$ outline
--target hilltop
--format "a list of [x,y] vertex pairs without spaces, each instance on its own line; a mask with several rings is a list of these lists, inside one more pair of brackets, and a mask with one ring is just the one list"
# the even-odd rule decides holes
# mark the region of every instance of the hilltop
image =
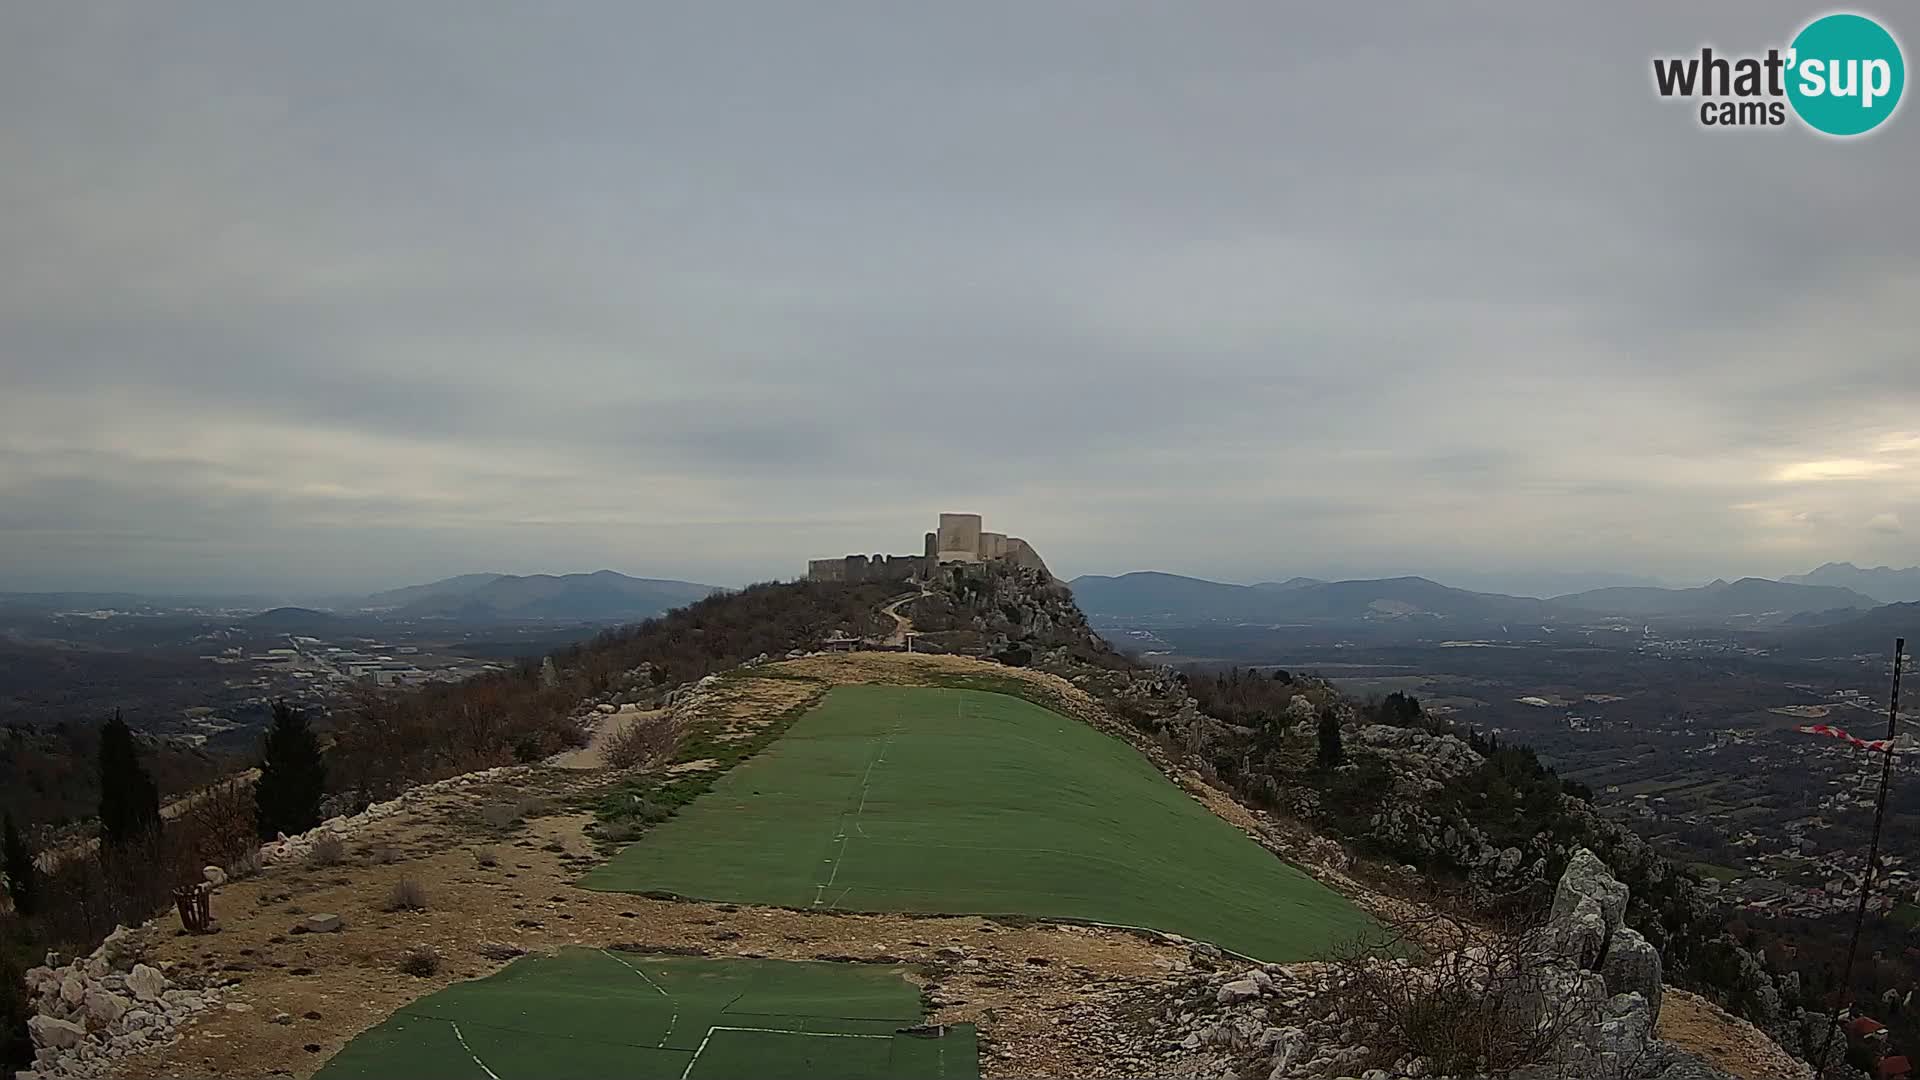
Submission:
[[[1396,926],[1436,899],[1465,912],[1505,895],[1544,905],[1567,888],[1620,890],[1599,936],[1640,958],[1636,975],[1592,970],[1585,956],[1546,960],[1585,996],[1635,986],[1621,1043],[1579,1019],[1552,1052],[1624,1054],[1696,1077],[1721,1076],[1689,1053],[1756,1080],[1792,1076],[1753,1031],[1670,985],[1699,976],[1718,946],[1698,933],[1683,875],[1582,809],[1583,801],[1525,755],[1463,738],[1416,714],[1393,721],[1305,676],[1189,680],[1127,662],[1093,634],[1067,589],[1038,570],[991,564],[952,571],[905,594],[887,585],[770,585],[705,600],[664,618],[555,653],[550,663],[407,694],[343,719],[332,753],[340,817],[269,851],[269,866],[215,891],[218,936],[140,935],[140,947],[181,997],[162,1028],[113,1052],[117,1072],[255,1073],[278,1067],[304,1077],[325,1060],[367,1060],[354,1038],[404,1039],[414,1020],[478,1002],[573,956],[624,980],[622,969],[679,977],[649,956],[895,965],[927,1002],[926,1022],[944,1031],[978,1031],[985,1075],[1136,1075],[1300,1066],[1302,1075],[1345,1075],[1376,1063],[1354,1029],[1325,1018],[1345,978],[1316,963],[1253,964],[1151,923],[1184,886],[1177,880],[1137,897],[1145,930],[1053,921],[1029,906],[1072,885],[1048,858],[994,868],[980,850],[950,879],[936,850],[894,865],[844,848],[857,835],[882,845],[928,817],[911,813],[927,784],[914,781],[820,804],[874,810],[820,834],[826,859],[847,858],[845,886],[871,890],[864,915],[819,912],[727,894],[762,877],[736,877],[714,858],[677,863],[706,900],[656,894],[644,872],[624,894],[575,887],[634,856],[663,857],[705,830],[730,827],[730,803],[788,796],[771,767],[799,752],[793,739],[866,739],[861,768],[802,771],[823,780],[898,769],[968,769],[976,779],[939,799],[987,798],[1009,775],[989,742],[960,758],[940,740],[979,695],[980,718],[1037,736],[1070,724],[1139,771],[1125,782],[1184,793],[1165,810],[1223,843],[1262,847],[1345,903]],[[836,688],[880,685],[962,695],[922,745],[820,709]],[[882,639],[894,622],[882,609],[903,610],[923,647],[997,655],[819,654],[821,640]],[[1114,782],[1083,783],[1072,748],[1026,796],[1098,800]],[[961,889],[1017,884],[1028,893],[989,919],[928,903]],[[1333,771],[1314,768],[1315,724],[1329,715],[1346,736],[1348,763]],[[626,732],[673,731],[672,748],[614,768]],[[807,855],[787,841],[767,847],[750,835],[709,853]],[[1600,852],[1609,868],[1566,885],[1582,844]],[[72,1016],[53,974],[47,1017]],[[1669,954],[1668,985],[1644,963],[1651,950]],[[495,971],[522,951],[536,955],[484,983],[458,982]],[[806,818],[793,802],[767,819],[791,828]],[[1480,807],[1496,777],[1515,801]],[[515,1053],[470,1031],[473,1053]],[[887,912],[887,894],[922,897]],[[1271,904],[1264,887],[1236,903]],[[517,1014],[537,998],[506,998]],[[700,1049],[677,1051],[692,1071]]]

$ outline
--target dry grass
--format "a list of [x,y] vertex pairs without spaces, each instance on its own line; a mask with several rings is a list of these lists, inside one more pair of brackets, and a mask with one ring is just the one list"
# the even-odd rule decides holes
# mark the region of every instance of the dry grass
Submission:
[[441,964],[441,957],[438,951],[431,946],[422,944],[410,948],[403,953],[397,965],[402,972],[419,977],[431,977],[439,972]]
[[320,867],[330,867],[338,864],[345,858],[345,844],[339,837],[331,833],[325,833],[317,839],[308,856],[309,865]]
[[418,879],[411,877],[402,877],[393,884],[384,909],[389,912],[398,912],[405,911],[414,912],[426,910],[429,906],[427,892],[424,886]]
[[491,868],[498,866],[498,857],[496,849],[490,846],[482,846],[474,849],[474,856],[477,865],[484,868]]
[[603,744],[603,755],[608,766],[616,769],[627,770],[646,767],[668,759],[678,747],[681,732],[679,724],[667,717],[645,720],[636,720],[608,737]]

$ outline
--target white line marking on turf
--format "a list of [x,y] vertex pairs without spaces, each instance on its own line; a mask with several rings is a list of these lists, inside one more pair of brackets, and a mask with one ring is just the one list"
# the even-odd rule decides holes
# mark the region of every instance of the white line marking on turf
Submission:
[[[902,720],[883,739],[863,776],[860,801],[855,814],[855,829],[862,837],[866,837],[861,821],[870,791],[871,778],[874,768],[885,760],[885,754],[893,739],[905,724]],[[824,901],[826,892],[834,885],[850,839],[845,831],[844,812],[841,816],[840,828],[835,838],[840,844],[827,883],[816,885],[816,897],[811,906],[818,907]]]
[[673,997],[640,969],[632,966],[605,949],[600,949],[602,953],[637,975],[650,986],[669,1000],[674,1009],[665,1033],[657,1046],[664,1048],[676,1025],[678,1017],[677,1002]]
[[681,1075],[681,1080],[685,1080],[691,1073],[696,1062],[707,1046],[715,1032],[728,1031],[771,1033],[807,1037],[892,1040],[895,1036],[891,1034],[867,1034],[793,1031],[792,1030],[737,1026],[714,1026],[709,1028]]
[[502,1080],[499,1076],[495,1073],[475,1054],[467,1043],[456,1022],[449,1020],[450,1025],[457,1039],[472,1059],[491,1080]]

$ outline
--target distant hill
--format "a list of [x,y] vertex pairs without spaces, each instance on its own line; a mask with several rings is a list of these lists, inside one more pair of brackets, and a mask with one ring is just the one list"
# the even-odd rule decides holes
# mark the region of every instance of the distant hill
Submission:
[[1417,616],[1496,620],[1543,617],[1551,612],[1539,599],[1462,591],[1419,577],[1329,582],[1301,578],[1246,587],[1157,572],[1138,572],[1114,577],[1087,575],[1069,582],[1080,608],[1090,615],[1116,618],[1280,621],[1297,619],[1343,620]]
[[366,608],[401,618],[447,618],[477,621],[522,620],[555,621],[616,621],[650,618],[720,591],[717,587],[675,580],[633,578],[607,569],[589,574],[529,575],[470,574],[376,594],[363,601]]
[[1886,604],[1920,602],[1920,566],[1897,569],[1884,566],[1863,569],[1848,562],[1833,563],[1829,562],[1806,574],[1785,576],[1781,580],[1789,583],[1838,587],[1852,590]]
[[1703,587],[1684,589],[1633,587],[1604,588],[1551,598],[1551,605],[1587,612],[1645,617],[1660,616],[1730,617],[1742,615],[1787,614],[1830,611],[1836,609],[1871,609],[1877,605],[1872,598],[1844,588],[1786,583],[1758,578],[1744,578],[1731,583],[1719,580]]
[[359,605],[369,610],[388,610],[400,608],[429,599],[465,596],[508,575],[493,573],[477,573],[456,576],[425,584],[403,587],[374,594],[365,598]]
[[1295,576],[1283,582],[1264,582],[1256,583],[1250,587],[1255,590],[1276,591],[1290,591],[1308,586],[1326,584],[1325,580],[1299,576]]
[[1920,653],[1920,602],[1884,605],[1850,620],[1813,628],[1797,628],[1781,633],[1777,648],[1790,653],[1805,656],[1848,656],[1858,654],[1890,654],[1895,638],[1906,637],[1908,655]]
[[245,621],[248,626],[259,630],[291,631],[325,627],[346,621],[340,616],[330,613],[302,607],[279,607],[249,617]]

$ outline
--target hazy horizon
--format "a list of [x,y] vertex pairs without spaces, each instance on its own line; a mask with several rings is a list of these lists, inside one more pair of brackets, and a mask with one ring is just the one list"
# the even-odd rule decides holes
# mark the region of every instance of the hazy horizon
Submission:
[[[0,590],[369,592],[465,572],[617,571],[723,584],[799,575],[810,556],[913,551],[939,510],[966,510],[1031,541],[1061,576],[1154,569],[1228,581],[1418,573],[1444,582],[1520,580],[1589,568],[1680,583],[1804,572],[1827,561],[1911,566],[1920,511],[1920,252],[1920,119],[1909,104],[1876,134],[1843,142],[1796,129],[1713,133],[1651,89],[1650,57],[1778,45],[1817,11],[1787,3],[1506,8],[1403,4],[1327,9],[1251,4],[695,5],[127,5],[79,0],[0,11],[0,385]],[[1920,42],[1912,10],[1867,5],[1897,33]]]

